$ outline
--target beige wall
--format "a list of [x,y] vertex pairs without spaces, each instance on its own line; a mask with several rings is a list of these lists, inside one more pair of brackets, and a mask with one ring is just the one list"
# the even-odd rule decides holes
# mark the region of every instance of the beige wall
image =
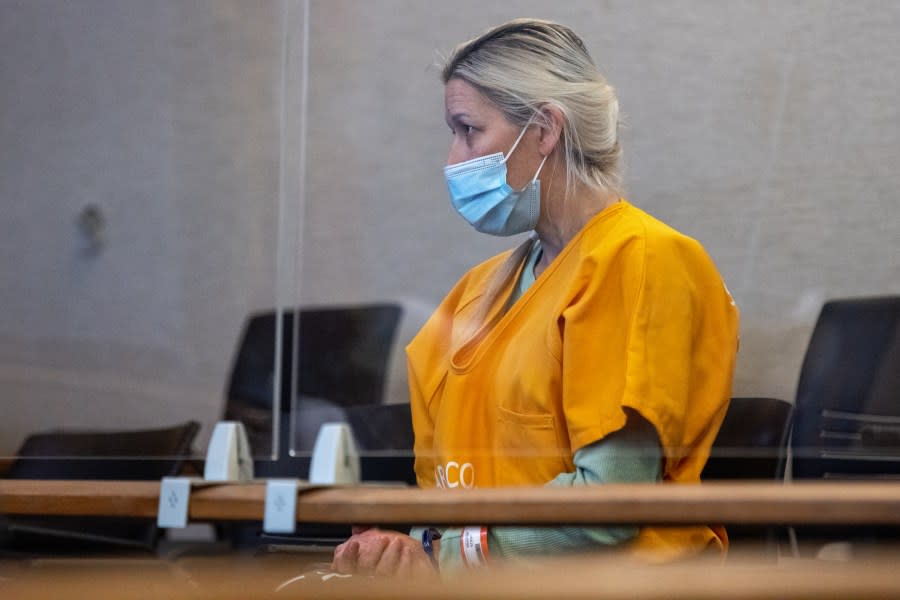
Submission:
[[[624,137],[629,200],[700,240],[718,264],[742,309],[744,330],[734,393],[791,397],[808,335],[822,301],[828,297],[900,292],[900,173],[900,77],[900,5],[893,2],[692,2],[677,3],[570,1],[460,2],[313,0],[310,18],[306,192],[297,255],[302,268],[293,296],[312,304],[394,299],[411,308],[403,336],[407,338],[465,268],[514,242],[477,235],[452,213],[440,174],[448,144],[435,54],[499,21],[526,14],[564,21],[581,33],[598,63],[618,90],[627,120]],[[1,452],[12,452],[26,431],[55,426],[138,426],[194,418],[210,423],[218,417],[234,344],[245,314],[274,304],[281,123],[297,134],[301,96],[296,91],[302,4],[270,1],[6,0],[0,2],[0,342]],[[75,226],[77,213],[90,202],[107,213],[106,244],[98,255],[87,254]],[[297,190],[300,150],[289,142],[283,155],[288,191]],[[281,113],[283,31],[289,33],[286,119]]]

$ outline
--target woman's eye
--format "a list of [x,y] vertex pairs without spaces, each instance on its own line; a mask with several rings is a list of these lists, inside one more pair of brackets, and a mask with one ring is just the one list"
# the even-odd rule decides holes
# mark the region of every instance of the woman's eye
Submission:
[[460,135],[464,137],[467,137],[475,131],[474,127],[469,125],[459,124],[455,128],[451,128],[451,132],[455,135]]
[[451,135],[458,136],[465,138],[468,138],[477,131],[474,126],[462,124],[459,124],[450,128]]

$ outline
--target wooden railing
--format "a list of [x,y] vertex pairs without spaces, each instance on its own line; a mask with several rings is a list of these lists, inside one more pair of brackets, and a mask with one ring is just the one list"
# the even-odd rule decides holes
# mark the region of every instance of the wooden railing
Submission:
[[[514,488],[455,490],[419,489],[368,485],[328,488],[300,487],[297,502],[297,521],[322,523],[543,524],[685,524],[710,523],[779,524],[869,524],[900,525],[900,482],[869,483],[805,482],[782,484],[767,482],[730,483],[720,482],[690,485],[622,484],[573,488]],[[62,515],[156,517],[158,509],[160,483],[156,482],[0,480],[0,514]],[[193,521],[262,520],[266,487],[262,482],[241,484],[203,484],[192,490],[188,517]]]
[[[37,561],[0,570],[0,596],[14,598],[244,598],[267,597],[339,598],[352,600],[485,598],[550,600],[558,598],[653,599],[896,598],[900,598],[900,577],[896,577],[897,550],[881,547],[878,555],[844,563],[799,560],[755,562],[701,558],[668,566],[637,564],[612,555],[535,559],[457,575],[442,581],[362,577],[322,579],[300,555],[288,553],[269,556],[234,555],[154,561],[128,559]],[[780,485],[772,482],[716,483],[697,485],[611,485],[583,488],[516,488],[443,491],[371,486],[299,489],[296,521],[330,523],[506,523],[537,524],[636,523],[871,524],[900,525],[900,483],[857,483],[807,482]],[[158,512],[159,482],[51,481],[0,480],[0,515],[98,515],[154,518]],[[264,483],[243,484],[203,484],[192,490],[189,515],[192,521],[261,520],[265,495]]]

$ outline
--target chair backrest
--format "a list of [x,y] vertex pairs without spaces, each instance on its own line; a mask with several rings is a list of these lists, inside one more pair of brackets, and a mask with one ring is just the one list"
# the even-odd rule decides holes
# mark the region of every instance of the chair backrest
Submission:
[[[340,307],[306,308],[300,310],[298,354],[298,394],[327,399],[341,406],[381,403],[388,358],[402,310],[399,305],[386,303]],[[275,369],[276,312],[268,311],[251,315],[245,323],[228,383],[227,402],[271,407]],[[281,408],[289,411],[291,404],[290,392],[295,310],[282,313],[282,339]]]
[[[191,454],[191,445],[200,428],[199,422],[190,421],[172,427],[148,430],[90,432],[64,430],[31,434],[22,444],[7,476],[14,479],[146,480],[158,480],[165,476],[177,475]],[[103,518],[18,517],[10,519],[8,525],[12,546],[38,552],[64,550],[81,552],[119,547],[152,550],[160,537],[155,521],[131,519]]]
[[28,436],[18,451],[8,475],[12,479],[154,480],[177,473],[191,452],[191,445],[201,426],[194,420],[171,427],[148,430],[90,432],[64,430],[36,433]]
[[823,305],[806,352],[798,384],[795,419],[791,441],[793,478],[900,478],[900,296],[834,300]]
[[[275,349],[277,316],[274,310],[251,315],[246,322],[239,342],[227,388],[225,419],[243,421],[254,457],[254,470],[257,477],[308,477],[311,450],[320,424],[327,421],[349,421],[361,446],[361,475],[364,480],[387,480],[414,481],[411,454],[390,452],[397,443],[411,447],[411,421],[408,405],[383,404],[391,353],[402,312],[400,305],[388,303],[301,309],[299,315],[296,362],[294,356],[295,311],[282,312],[281,332],[282,336],[278,447],[273,449],[273,425],[272,402],[275,378]],[[347,538],[350,527],[305,525],[291,536],[261,534],[255,525],[229,527],[228,536],[237,547],[271,544],[324,543]],[[291,429],[292,407],[295,403],[291,395],[292,364],[298,372],[295,424]],[[404,425],[410,430],[409,435],[402,431]]]
[[[759,397],[737,397],[732,399],[712,448],[710,456],[701,475],[702,480],[731,480],[735,479],[784,480],[788,439],[794,407],[790,403],[780,399]],[[777,555],[778,528],[766,526],[727,524],[726,528],[732,548],[745,546],[757,552],[764,547],[772,557]]]
[[[300,309],[299,314],[296,368],[298,373],[297,406],[299,416],[315,422],[299,423],[295,434],[301,431],[303,439],[289,440],[290,422],[293,400],[291,396],[291,367],[294,363],[294,311],[285,312],[282,317],[281,381],[280,386],[280,439],[277,462],[292,463],[291,467],[278,467],[274,473],[271,460],[257,461],[257,468],[268,475],[304,476],[309,462],[292,460],[289,449],[310,450],[319,423],[328,420],[347,420],[347,411],[381,410],[361,408],[382,405],[392,347],[403,309],[395,303]],[[226,394],[226,418],[244,422],[254,456],[260,458],[272,454],[272,405],[275,371],[276,314],[271,311],[251,315],[245,324],[233,365]]]
[[793,411],[793,405],[779,398],[737,397],[732,399],[702,474],[702,479],[780,479],[784,478],[788,440]]

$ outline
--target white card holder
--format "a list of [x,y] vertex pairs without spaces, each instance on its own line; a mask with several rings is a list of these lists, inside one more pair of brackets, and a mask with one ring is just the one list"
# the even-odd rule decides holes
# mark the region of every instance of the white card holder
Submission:
[[223,421],[216,424],[207,449],[204,472],[204,480],[211,481],[249,481],[253,479],[253,461],[245,428],[241,422],[233,421]]
[[350,428],[346,423],[336,422],[321,424],[313,449],[309,474],[309,480],[310,484],[329,485],[351,485],[360,483],[361,466],[359,454]]
[[158,511],[157,525],[162,528],[182,528],[187,527],[191,484],[191,478],[181,477],[164,477],[161,481]]
[[263,531],[267,533],[278,533],[289,534],[294,532],[296,528],[296,512],[298,489],[298,479],[268,479],[266,485],[266,491],[263,526]]
[[[221,422],[216,425],[207,451],[204,478],[176,477],[165,477],[161,480],[157,521],[160,528],[185,528],[188,523],[191,488],[245,483],[253,481],[253,463],[245,430],[241,422]],[[352,433],[346,423],[325,423],[319,430],[312,456],[309,481],[304,483],[304,489],[326,485],[352,485],[360,483],[360,458]],[[297,500],[300,483],[298,479],[271,479],[266,482],[266,495],[263,519],[263,530],[268,533],[293,533],[296,529]]]
[[219,483],[230,483],[251,481],[253,477],[253,463],[246,431],[242,423],[238,422],[223,421],[216,424],[207,449],[203,479],[186,477],[164,477],[161,481],[157,520],[158,526],[162,528],[183,528],[187,526],[188,520],[191,488]]

